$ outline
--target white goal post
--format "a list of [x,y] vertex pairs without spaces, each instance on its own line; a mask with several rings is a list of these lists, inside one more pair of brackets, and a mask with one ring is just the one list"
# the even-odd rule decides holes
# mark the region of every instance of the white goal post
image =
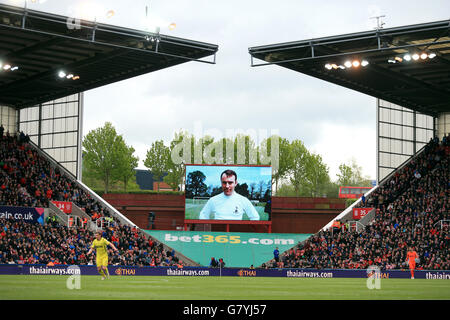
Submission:
[[197,204],[206,203],[206,201],[210,199],[210,197],[206,197],[197,196],[193,197],[192,202],[193,204]]

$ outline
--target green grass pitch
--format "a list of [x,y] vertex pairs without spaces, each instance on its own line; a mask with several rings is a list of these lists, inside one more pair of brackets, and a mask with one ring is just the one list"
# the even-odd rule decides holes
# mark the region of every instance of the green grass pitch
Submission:
[[366,285],[367,279],[336,278],[332,279],[279,278],[217,277],[194,277],[122,276],[112,276],[107,280],[101,280],[100,276],[80,276],[80,289],[68,289],[66,283],[69,276],[31,275],[0,275],[0,300],[112,300],[116,299],[125,300],[337,300],[450,300],[450,284],[449,280],[401,279],[381,279],[381,289],[368,289]]

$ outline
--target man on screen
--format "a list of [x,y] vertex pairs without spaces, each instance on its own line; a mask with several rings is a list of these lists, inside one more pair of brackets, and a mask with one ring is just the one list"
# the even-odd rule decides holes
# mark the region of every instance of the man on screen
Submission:
[[235,171],[231,170],[225,170],[220,177],[223,192],[215,196],[210,198],[199,214],[199,219],[231,220],[241,220],[245,211],[250,220],[259,220],[260,218],[258,213],[250,201],[245,197],[235,192],[234,190],[237,184],[237,175]]

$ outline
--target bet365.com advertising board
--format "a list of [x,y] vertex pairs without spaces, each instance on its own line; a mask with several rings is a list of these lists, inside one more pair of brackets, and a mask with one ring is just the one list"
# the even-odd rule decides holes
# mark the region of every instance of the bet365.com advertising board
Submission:
[[145,231],[158,240],[203,266],[208,266],[212,256],[216,259],[223,258],[227,267],[247,268],[252,265],[256,267],[268,261],[273,258],[273,252],[277,246],[280,253],[289,249],[308,238],[311,234],[284,234],[272,233],[268,234],[262,233],[247,233],[184,231],[169,231],[147,230]]

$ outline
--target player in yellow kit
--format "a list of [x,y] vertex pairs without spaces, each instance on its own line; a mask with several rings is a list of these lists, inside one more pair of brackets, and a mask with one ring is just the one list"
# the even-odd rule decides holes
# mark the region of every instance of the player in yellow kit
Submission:
[[95,248],[96,252],[96,263],[98,271],[102,276],[102,280],[109,278],[109,274],[107,266],[108,266],[108,258],[107,247],[108,245],[112,247],[114,251],[118,252],[118,249],[114,245],[104,238],[102,237],[103,231],[98,231],[95,236],[96,239],[94,239],[90,249],[87,254],[90,255]]

